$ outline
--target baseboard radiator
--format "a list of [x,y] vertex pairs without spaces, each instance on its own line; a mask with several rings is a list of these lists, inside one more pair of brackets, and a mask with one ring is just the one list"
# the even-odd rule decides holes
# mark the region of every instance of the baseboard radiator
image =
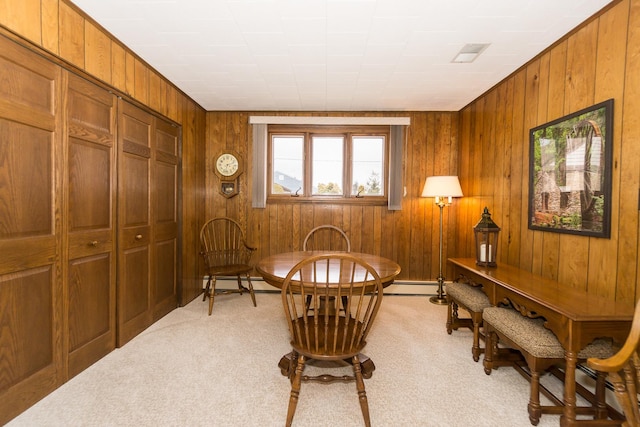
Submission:
[[[394,283],[386,287],[384,291],[385,295],[419,295],[432,296],[437,295],[438,283],[431,281],[408,281],[396,280]],[[252,277],[251,281],[256,292],[274,292],[279,293],[278,289],[268,284],[261,277]],[[220,290],[227,289],[237,289],[237,282],[235,277],[219,277],[216,284],[216,288]],[[206,287],[207,277],[203,278],[203,289]],[[247,279],[243,279],[244,285]]]

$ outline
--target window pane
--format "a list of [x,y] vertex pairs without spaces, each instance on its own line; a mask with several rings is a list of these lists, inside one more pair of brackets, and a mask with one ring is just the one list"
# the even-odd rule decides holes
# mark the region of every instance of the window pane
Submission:
[[312,140],[312,193],[315,195],[342,195],[343,175],[343,137],[313,137]]
[[351,195],[357,195],[364,196],[371,195],[380,196],[385,194],[384,190],[385,186],[383,174],[385,138],[381,136],[354,137],[352,144],[352,155],[353,163]]
[[272,141],[272,170],[273,172],[271,194],[287,194],[296,193],[303,196],[303,151],[304,141],[303,136],[273,136]]

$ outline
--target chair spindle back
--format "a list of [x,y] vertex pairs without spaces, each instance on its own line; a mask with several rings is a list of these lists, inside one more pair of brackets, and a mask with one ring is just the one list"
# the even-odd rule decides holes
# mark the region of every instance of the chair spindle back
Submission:
[[282,297],[291,336],[291,344],[296,351],[314,359],[338,360],[348,358],[358,354],[366,344],[366,339],[382,301],[383,288],[379,277],[375,270],[365,262],[347,253],[333,253],[312,256],[295,265],[285,279],[282,289]]

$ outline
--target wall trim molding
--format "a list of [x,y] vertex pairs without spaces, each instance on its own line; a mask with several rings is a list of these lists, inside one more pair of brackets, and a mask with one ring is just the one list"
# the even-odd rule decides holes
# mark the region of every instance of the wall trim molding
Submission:
[[273,124],[296,125],[410,125],[410,117],[340,117],[334,116],[330,117],[324,116],[249,116],[249,124]]

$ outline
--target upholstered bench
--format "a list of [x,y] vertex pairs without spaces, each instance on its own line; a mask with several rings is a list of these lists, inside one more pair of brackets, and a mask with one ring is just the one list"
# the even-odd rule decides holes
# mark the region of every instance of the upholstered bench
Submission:
[[[540,406],[540,376],[552,367],[562,366],[565,362],[564,355],[564,349],[554,334],[544,326],[545,319],[541,318],[532,319],[524,316],[519,312],[510,308],[490,307],[483,310],[483,323],[485,335],[485,344],[484,369],[488,376],[494,367],[493,358],[497,351],[498,342],[521,352],[530,371],[530,396],[528,407],[529,418],[532,425],[538,425],[541,414],[562,414],[562,407],[557,405],[551,406]],[[605,399],[605,375],[597,373],[595,396],[596,400],[593,406],[588,408],[577,408],[582,412],[595,414],[596,418],[606,418],[607,414]],[[578,363],[583,362],[590,357],[607,357],[613,353],[611,340],[599,339],[590,344],[578,353]]]
[[[491,306],[488,298],[481,288],[472,286],[467,284],[454,282],[446,285],[446,294],[448,306],[446,328],[449,335],[454,330],[458,330],[459,327],[468,327],[473,333],[472,353],[474,361],[478,361],[479,357],[483,350],[480,348],[479,343],[481,337],[480,328],[482,325],[482,314],[484,309]],[[471,318],[459,318],[458,307],[466,310],[469,314]]]

